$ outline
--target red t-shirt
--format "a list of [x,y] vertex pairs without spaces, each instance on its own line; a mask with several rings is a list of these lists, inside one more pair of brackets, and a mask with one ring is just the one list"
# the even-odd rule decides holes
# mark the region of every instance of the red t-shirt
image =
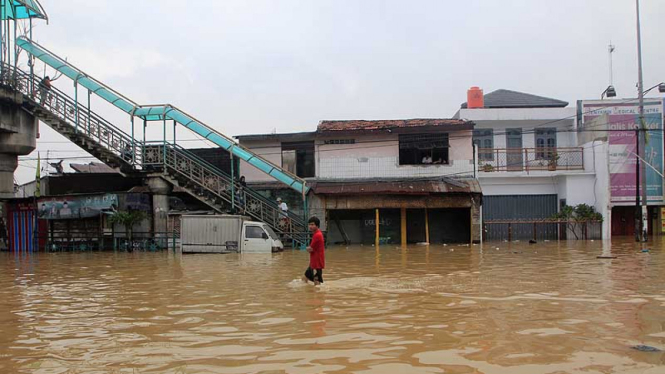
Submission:
[[310,245],[312,251],[310,254],[310,262],[309,266],[313,269],[325,269],[325,259],[324,250],[325,252],[324,243],[324,239],[321,231],[317,230],[313,235]]

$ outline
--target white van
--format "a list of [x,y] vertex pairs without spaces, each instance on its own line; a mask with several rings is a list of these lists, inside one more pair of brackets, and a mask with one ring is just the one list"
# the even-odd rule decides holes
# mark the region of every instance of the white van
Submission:
[[249,217],[234,215],[184,215],[181,219],[181,249],[183,253],[227,253],[231,252],[250,253],[269,253],[283,250],[283,245],[273,230],[265,223],[251,221]]

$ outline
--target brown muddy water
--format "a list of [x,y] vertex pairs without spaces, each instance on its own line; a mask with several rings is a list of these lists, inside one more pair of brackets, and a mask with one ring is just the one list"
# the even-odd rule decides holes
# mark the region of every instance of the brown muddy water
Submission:
[[[634,242],[615,240],[611,246],[604,242],[501,243],[478,246],[417,246],[404,249],[393,247],[329,247],[323,287],[306,286],[297,281],[307,264],[307,252],[294,251],[271,255],[182,255],[170,253],[66,253],[20,256],[0,253],[0,373],[385,373],[501,373],[510,374],[581,373],[665,373],[665,353],[636,351],[630,346],[647,345],[665,350],[665,242],[649,243],[650,253],[642,253]],[[599,254],[612,255],[617,259],[596,259]]]

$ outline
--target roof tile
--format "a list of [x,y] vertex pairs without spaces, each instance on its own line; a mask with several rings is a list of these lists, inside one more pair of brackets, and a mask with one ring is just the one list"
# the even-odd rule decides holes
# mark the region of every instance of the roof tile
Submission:
[[454,119],[408,119],[404,120],[345,120],[333,121],[325,120],[320,122],[317,129],[318,132],[352,131],[356,130],[369,131],[375,131],[402,128],[412,128],[432,126],[444,126],[465,125],[469,121]]

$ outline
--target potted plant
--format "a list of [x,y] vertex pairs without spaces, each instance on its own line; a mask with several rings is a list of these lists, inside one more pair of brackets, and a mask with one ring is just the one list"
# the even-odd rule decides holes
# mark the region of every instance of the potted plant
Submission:
[[559,158],[561,157],[555,152],[550,155],[550,158],[548,164],[548,170],[551,171],[556,171]]
[[491,172],[495,169],[494,168],[491,164],[487,163],[483,165],[482,166],[482,171],[487,172]]

